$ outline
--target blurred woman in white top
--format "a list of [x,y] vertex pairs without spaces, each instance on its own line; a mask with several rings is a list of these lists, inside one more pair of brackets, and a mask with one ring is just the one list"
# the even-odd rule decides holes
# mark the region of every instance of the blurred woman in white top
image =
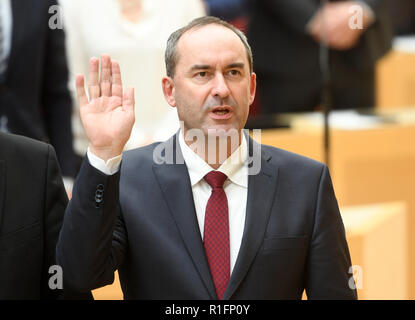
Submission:
[[[179,124],[176,110],[170,107],[164,99],[161,87],[161,79],[165,75],[164,54],[166,43],[169,35],[195,18],[205,15],[205,8],[202,0],[60,0],[67,41],[68,57],[71,75],[70,88],[75,93],[74,77],[78,72],[87,76],[89,68],[89,59],[94,56],[99,58],[103,52],[110,54],[111,58],[118,61],[122,71],[124,88],[134,86],[136,105],[136,121],[130,138],[125,149],[130,149],[153,142],[167,139],[178,130]],[[79,106],[75,103],[73,122],[76,151],[81,154],[85,154],[87,146],[87,140],[79,118]]]

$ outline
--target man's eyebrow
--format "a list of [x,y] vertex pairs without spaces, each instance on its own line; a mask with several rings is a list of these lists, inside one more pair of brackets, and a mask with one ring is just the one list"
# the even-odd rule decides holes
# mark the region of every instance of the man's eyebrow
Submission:
[[239,68],[243,69],[245,65],[243,62],[235,62],[237,63],[232,63],[227,66],[228,69],[233,68]]
[[213,68],[209,65],[203,65],[195,64],[197,65],[193,65],[190,69],[190,71],[201,70],[208,70]]
[[[190,69],[190,71],[201,70],[208,70],[213,69],[213,67],[209,65],[201,64],[195,64],[197,65],[193,65]],[[227,69],[235,68],[239,68],[243,69],[245,65],[243,62],[234,62],[236,63],[232,63],[226,66]]]

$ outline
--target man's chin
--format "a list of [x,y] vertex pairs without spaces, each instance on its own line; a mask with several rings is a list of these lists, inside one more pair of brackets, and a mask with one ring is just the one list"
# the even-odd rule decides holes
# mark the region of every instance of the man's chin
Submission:
[[239,136],[241,130],[238,128],[232,125],[215,125],[204,129],[205,133],[208,137],[227,138],[235,136]]

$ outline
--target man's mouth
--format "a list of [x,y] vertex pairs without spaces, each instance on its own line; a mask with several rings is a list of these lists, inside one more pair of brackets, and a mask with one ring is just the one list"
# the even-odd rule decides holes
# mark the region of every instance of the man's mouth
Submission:
[[232,115],[233,111],[231,107],[229,106],[218,106],[214,108],[213,108],[210,113],[213,119],[222,120],[229,119]]
[[229,110],[227,109],[218,108],[218,109],[212,111],[216,114],[219,115],[223,115],[229,113]]

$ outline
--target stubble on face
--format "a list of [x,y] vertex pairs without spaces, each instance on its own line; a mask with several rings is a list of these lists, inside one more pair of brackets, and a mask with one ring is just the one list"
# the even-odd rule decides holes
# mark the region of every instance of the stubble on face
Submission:
[[[179,51],[175,75],[172,80],[174,84],[173,94],[179,117],[183,124],[183,133],[186,139],[187,131],[200,130],[206,138],[204,142],[207,149],[209,137],[217,140],[216,146],[220,140],[226,139],[229,156],[235,147],[229,140],[235,141],[235,131],[238,137],[237,148],[241,140],[241,132],[247,120],[251,99],[251,84],[252,76],[249,71],[245,48],[239,37],[230,30],[222,26],[214,25],[209,25],[193,30],[187,31],[179,41],[177,50]],[[205,82],[194,77],[192,71],[206,73],[211,79]],[[212,109],[217,116],[226,108],[230,109],[230,115],[228,119],[212,116]],[[232,77],[228,74],[228,70],[235,71],[238,76]],[[189,146],[193,141],[185,141]]]

